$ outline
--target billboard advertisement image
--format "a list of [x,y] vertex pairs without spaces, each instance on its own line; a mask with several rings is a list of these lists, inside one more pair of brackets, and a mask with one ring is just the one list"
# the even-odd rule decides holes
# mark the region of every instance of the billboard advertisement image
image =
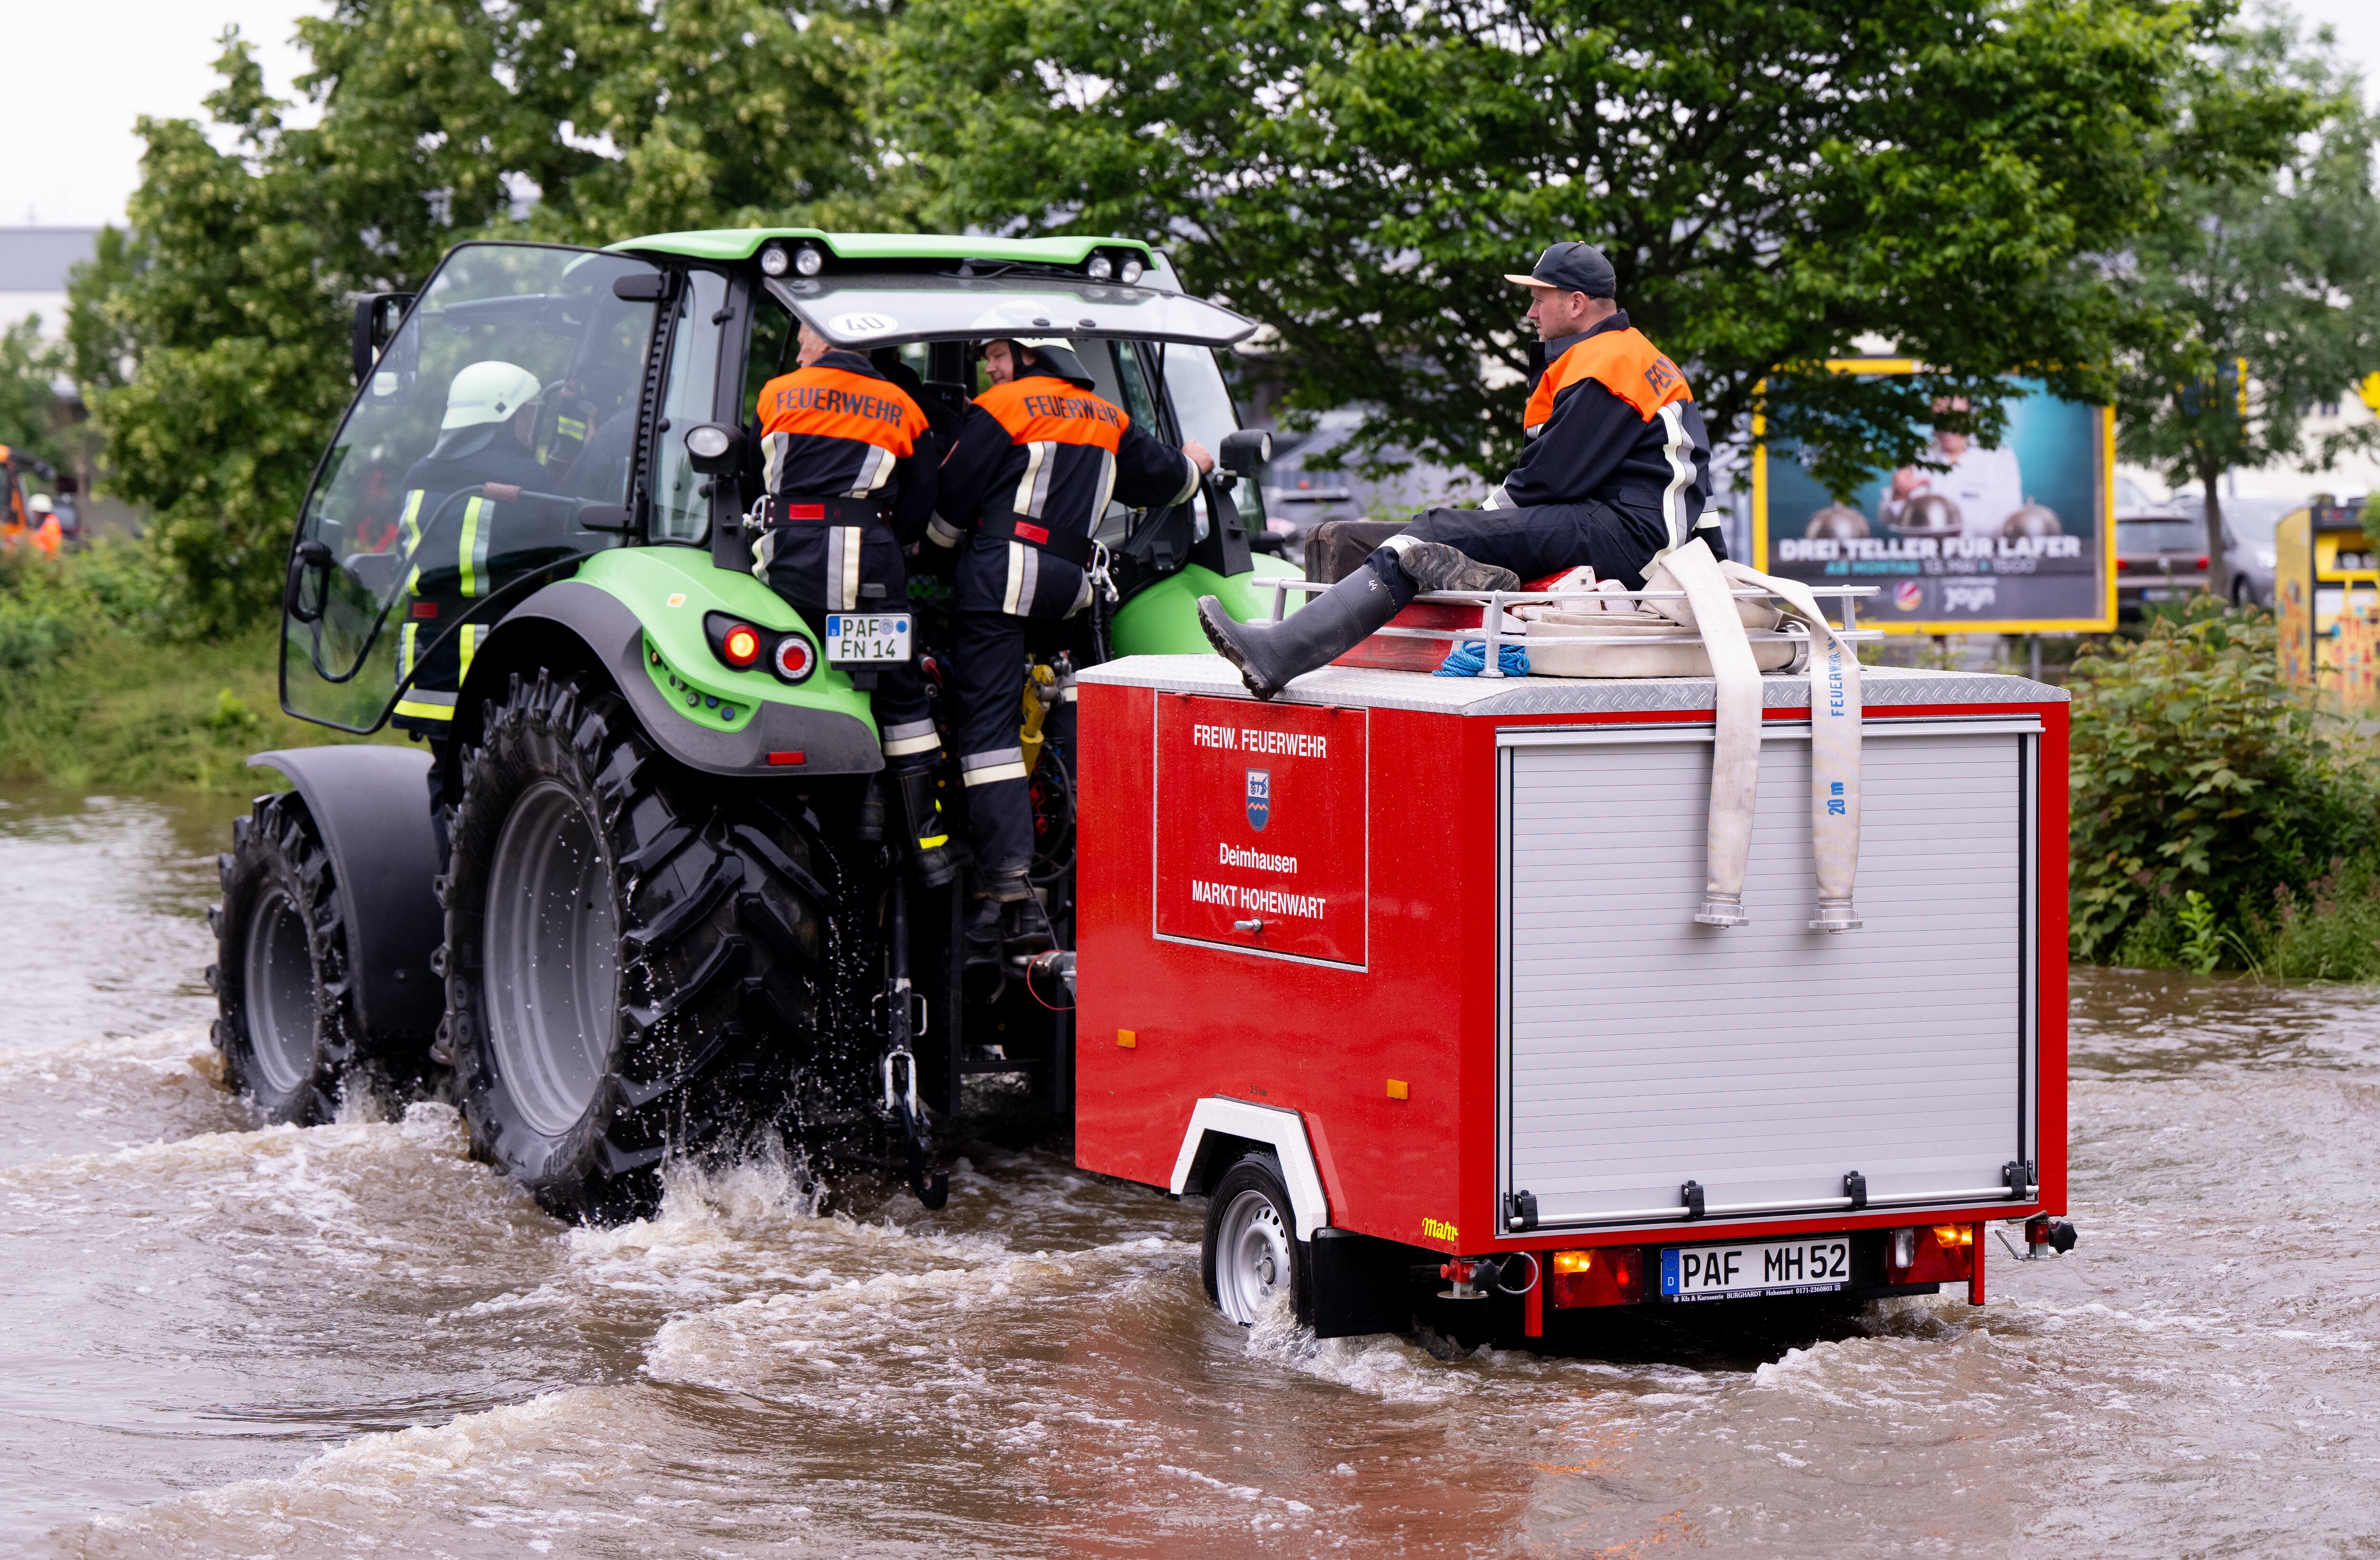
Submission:
[[[2007,429],[1998,449],[1947,431],[1934,434],[1925,463],[1877,472],[1840,500],[1812,478],[1793,445],[1756,441],[1753,453],[1753,529],[1756,568],[1811,584],[1872,584],[1880,589],[1860,608],[1861,625],[1911,633],[2107,631],[2115,625],[2112,478],[2113,411],[2053,397],[2034,381],[2012,378]],[[1829,365],[1838,371],[1865,374],[1911,373],[1916,365],[1903,360],[1865,359]]]

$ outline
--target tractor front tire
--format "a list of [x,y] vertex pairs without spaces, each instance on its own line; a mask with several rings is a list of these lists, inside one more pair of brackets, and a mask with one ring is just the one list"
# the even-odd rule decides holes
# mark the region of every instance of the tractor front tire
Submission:
[[439,885],[446,925],[439,964],[447,993],[439,1048],[455,1070],[474,1149],[563,1217],[602,1222],[641,1215],[657,1205],[664,1155],[698,1151],[780,1113],[796,1068],[816,1046],[833,870],[806,818],[746,782],[696,774],[659,752],[619,695],[589,677],[537,673],[486,707],[480,743],[462,755],[461,795],[449,818],[450,868]]
[[235,821],[233,852],[217,857],[223,901],[209,911],[219,956],[205,974],[219,1001],[212,1038],[224,1057],[226,1083],[250,1098],[269,1121],[306,1126],[333,1119],[345,1074],[358,1055],[347,980],[346,909],[328,852],[301,796],[289,793],[258,798],[248,817]]

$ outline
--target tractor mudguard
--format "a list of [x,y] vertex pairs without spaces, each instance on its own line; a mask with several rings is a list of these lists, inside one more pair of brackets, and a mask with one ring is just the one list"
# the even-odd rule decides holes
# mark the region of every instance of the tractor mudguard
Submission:
[[352,997],[368,1050],[384,1056],[417,1051],[431,1043],[444,1010],[443,987],[430,967],[431,955],[443,940],[443,916],[431,885],[442,867],[428,789],[430,755],[418,749],[372,744],[278,750],[250,756],[249,767],[273,768],[290,780],[303,800],[328,852],[344,902]]
[[[769,629],[793,627],[790,607],[767,613],[732,597],[737,581],[778,600],[756,581],[710,567],[707,554],[698,554],[700,574],[664,567],[661,582],[620,577],[651,571],[624,561],[683,549],[638,549],[589,561],[577,578],[548,585],[504,618],[474,657],[457,712],[458,730],[477,729],[466,707],[502,695],[507,677],[550,660],[552,636],[557,629],[584,645],[628,702],[645,731],[664,752],[691,768],[710,774],[778,777],[872,773],[883,768],[880,745],[862,695],[819,657],[817,669],[806,684],[787,686],[764,671],[735,671],[715,661],[703,636],[703,617],[722,608]],[[650,623],[629,602],[665,586],[676,587],[653,604],[675,599]],[[730,590],[702,589],[723,581]]]
[[[1250,572],[1225,576],[1195,563],[1157,580],[1135,594],[1116,611],[1111,635],[1115,655],[1213,653],[1197,621],[1196,603],[1201,596],[1215,595],[1232,617],[1243,622],[1265,621],[1272,612],[1272,591],[1257,587],[1255,581],[1268,575],[1299,576],[1298,569],[1269,555],[1257,555]],[[1293,611],[1303,603],[1302,595],[1292,592],[1286,608]]]

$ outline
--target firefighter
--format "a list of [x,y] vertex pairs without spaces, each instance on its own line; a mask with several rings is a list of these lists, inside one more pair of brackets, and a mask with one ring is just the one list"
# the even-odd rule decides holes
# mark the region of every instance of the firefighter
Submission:
[[491,565],[500,508],[521,505],[521,490],[542,491],[547,473],[534,453],[534,429],[541,387],[535,374],[510,362],[490,359],[465,366],[450,383],[439,439],[406,474],[399,526],[401,542],[413,562],[407,576],[397,645],[397,676],[409,681],[393,711],[399,725],[442,741],[453,718],[457,691],[489,624],[453,623],[497,587]]
[[994,340],[982,350],[990,388],[976,399],[942,466],[937,513],[927,532],[934,545],[956,550],[954,672],[959,707],[956,739],[976,857],[975,901],[967,925],[968,959],[978,965],[1050,945],[1047,924],[1029,885],[1034,833],[1019,721],[1028,668],[1027,624],[1062,621],[1084,610],[1104,575],[1092,534],[1111,498],[1134,507],[1175,506],[1195,495],[1214,461],[1195,440],[1175,451],[1134,424],[1125,412],[1093,393],[1094,381],[1072,349],[1061,343]]
[[[764,384],[758,401],[767,499],[752,572],[796,608],[821,634],[826,612],[907,612],[905,549],[922,538],[935,504],[941,446],[917,402],[860,354],[836,348],[804,322],[798,326],[796,369]],[[912,861],[922,883],[936,888],[954,880],[959,868],[943,825],[931,772],[941,747],[915,657],[880,669],[873,701],[888,771],[897,790]]]
[[1381,626],[1420,591],[1502,589],[1582,565],[1634,587],[1645,584],[1658,560],[1698,535],[1724,558],[1718,515],[1705,511],[1711,490],[1705,422],[1677,366],[1634,328],[1615,303],[1615,271],[1601,250],[1582,241],[1548,246],[1529,275],[1506,276],[1533,294],[1527,315],[1540,336],[1521,462],[1477,510],[1433,509],[1375,550],[1361,568],[1276,624],[1238,624],[1212,597],[1200,600],[1201,623],[1214,647],[1238,667],[1250,692],[1269,700],[1296,676],[1328,663]]

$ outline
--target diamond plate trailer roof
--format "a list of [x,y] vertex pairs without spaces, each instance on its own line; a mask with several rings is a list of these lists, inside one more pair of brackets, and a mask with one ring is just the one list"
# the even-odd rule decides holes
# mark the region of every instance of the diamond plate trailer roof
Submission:
[[[1298,678],[1277,702],[1410,709],[1468,716],[1501,717],[1715,708],[1715,684],[1711,678],[1586,679],[1535,676],[1498,679],[1454,677],[1333,666]],[[2067,690],[2013,675],[1863,665],[1861,671],[1863,704],[1871,712],[1891,706],[2025,705],[2068,702]],[[1135,656],[1077,672],[1077,682],[1146,687],[1181,693],[1250,699],[1236,671],[1217,655]],[[1811,703],[1807,674],[1771,673],[1763,678],[1765,707],[1804,708]]]
[[1135,239],[1082,236],[1019,239],[949,235],[836,234],[813,229],[786,227],[690,231],[643,236],[607,246],[615,251],[666,254],[716,261],[738,261],[749,259],[771,239],[815,240],[836,258],[844,260],[970,260],[1075,266],[1084,263],[1095,248],[1129,248],[1151,256],[1149,245]]

